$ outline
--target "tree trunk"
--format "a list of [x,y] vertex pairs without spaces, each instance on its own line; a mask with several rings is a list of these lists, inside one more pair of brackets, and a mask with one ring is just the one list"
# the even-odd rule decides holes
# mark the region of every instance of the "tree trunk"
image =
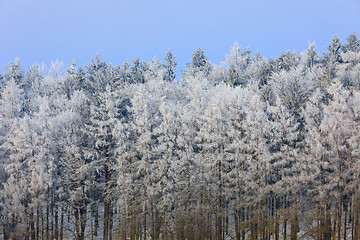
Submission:
[[43,209],[41,206],[40,210],[41,216],[41,239],[44,239],[44,220]]
[[341,208],[343,204],[342,203],[342,197],[340,197],[339,204],[336,206],[338,206],[337,225],[337,239],[340,240],[341,240],[341,227],[342,223],[341,222],[342,212]]
[[105,178],[105,185],[106,183],[104,198],[104,220],[103,227],[104,225],[103,232],[103,240],[108,240],[109,238],[109,233],[110,213],[111,200],[110,198],[111,178],[110,166],[111,162],[111,142],[112,144],[111,129],[109,125],[107,129],[108,139],[106,157],[106,163],[104,164]]
[[58,208],[56,205],[55,210],[55,224],[54,229],[55,227],[54,232],[54,238],[52,239],[58,240],[59,236],[58,221]]
[[50,235],[49,231],[50,225],[49,220],[50,222],[49,215],[50,215],[49,210],[50,210],[49,207],[49,202],[46,207],[46,223],[45,238],[47,240],[49,240],[49,235]]
[[279,240],[280,234],[280,229],[279,225],[280,225],[279,221],[280,216],[279,212],[280,208],[280,199],[276,197],[274,198],[275,200],[275,215],[274,213],[275,217],[275,240]]
[[359,213],[358,205],[357,201],[358,201],[357,197],[355,197],[356,201],[357,202],[353,204],[354,220],[353,219],[354,225],[354,240],[358,240],[359,238],[359,220],[358,211]]
[[158,239],[155,236],[156,218],[155,220],[156,217],[155,214],[154,204],[155,203],[151,202],[151,232],[150,230],[151,234],[151,239]]
[[297,209],[297,204],[295,199],[295,202],[291,212],[291,228],[290,239],[293,240],[297,240],[297,234],[299,230],[298,220]]
[[109,240],[113,240],[112,239],[113,230],[112,232],[113,229],[113,217],[114,213],[113,212],[114,210],[111,206],[110,208],[110,215],[109,230]]
[[54,200],[53,196],[54,198],[52,191],[51,192],[51,196],[50,213],[50,236],[49,236],[51,240],[55,239],[54,238]]
[[99,220],[99,206],[98,202],[96,202],[94,208],[94,216],[95,214],[94,218],[95,216],[94,223],[94,236],[96,237],[98,236]]
[[83,203],[83,205],[80,209],[80,233],[81,239],[84,239],[85,237],[86,219],[87,215],[87,207],[85,203]]
[[285,195],[284,198],[284,202],[283,207],[284,205],[283,218],[283,240],[286,240],[287,236],[287,220],[288,216],[287,211],[288,211],[287,206],[287,199]]
[[104,213],[103,232],[103,240],[108,240],[109,235],[109,231],[110,213],[110,198],[109,194],[111,182],[110,184],[110,171],[108,163],[106,163],[105,166],[105,176],[106,186],[104,200]]
[[343,240],[344,240],[348,239],[346,238],[347,232],[347,228],[346,230],[347,226],[347,211],[345,207],[344,215],[345,213],[344,218],[344,226],[343,237],[344,235]]
[[38,205],[36,209],[36,228],[35,237],[36,235],[35,239],[40,239],[40,208],[39,210],[40,206]]
[[[222,165],[221,160],[219,157],[218,164],[218,202],[219,202],[218,209],[218,220],[217,218],[218,226],[218,235],[217,239],[220,240],[224,239],[223,238],[222,231],[223,233],[223,224],[222,220],[223,220],[222,214],[223,214],[222,210],[223,205],[222,198]],[[221,151],[219,146],[219,153]]]
[[[242,206],[241,212],[240,219],[242,219],[242,223],[243,223],[245,222],[247,217],[245,212],[245,208],[243,207]],[[241,239],[245,240],[246,235],[245,228],[246,227],[242,227],[241,230],[241,237],[242,235]],[[242,225],[244,224],[240,224]]]
[[64,222],[64,207],[61,208],[61,213],[60,228],[60,240],[63,240],[63,236]]
[[236,240],[240,240],[240,232],[239,219],[238,214],[239,216],[239,211],[235,210],[234,210],[234,215],[235,231],[235,238]]
[[76,207],[74,212],[75,222],[75,228],[76,236],[76,240],[81,240],[80,229],[80,224],[79,209],[77,208]]
[[326,203],[324,209],[325,207],[324,222],[324,231],[323,238],[324,240],[331,239],[332,232],[331,225],[330,203]]
[[[160,215],[160,212],[156,214],[160,216],[157,217],[158,218],[160,222],[158,223],[159,225],[160,226],[156,228],[156,232],[157,232],[155,236],[156,236],[156,239],[159,239],[160,233],[161,231],[162,235],[162,239],[165,240],[169,239],[168,238],[168,224],[167,220],[168,218],[166,214],[167,214],[167,211],[165,210],[162,218]],[[167,205],[166,207],[164,209],[167,209]],[[163,227],[160,227],[161,226]]]
[[103,240],[108,240],[109,230],[109,216],[110,204],[108,199],[105,199],[104,204],[104,214],[103,231]]
[[35,240],[36,238],[35,227],[34,214],[34,210],[32,207],[30,210],[29,222],[30,226],[30,236],[32,240]]
[[143,215],[143,222],[144,234],[144,238],[142,239],[146,240],[147,238],[147,222],[146,217],[147,211],[146,206],[145,204]]

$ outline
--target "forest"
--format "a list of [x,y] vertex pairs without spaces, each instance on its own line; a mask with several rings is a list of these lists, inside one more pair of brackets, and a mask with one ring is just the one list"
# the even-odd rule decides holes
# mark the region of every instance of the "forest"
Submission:
[[0,239],[7,240],[63,239],[146,240],[152,239],[281,240],[313,239],[318,240],[360,240],[360,40],[354,32],[342,43],[337,35],[330,39],[326,52],[319,53],[312,42],[304,52],[287,51],[274,58],[267,58],[235,43],[222,63],[216,64],[210,62],[201,48],[197,49],[183,70],[178,70],[175,55],[169,50],[162,61],[155,57],[147,63],[137,59],[118,65],[107,63],[96,56],[87,65],[78,67],[74,59],[70,66],[64,66],[61,61],[54,61],[48,69],[43,65],[34,64],[27,70],[23,69],[18,58],[8,64],[0,77]]

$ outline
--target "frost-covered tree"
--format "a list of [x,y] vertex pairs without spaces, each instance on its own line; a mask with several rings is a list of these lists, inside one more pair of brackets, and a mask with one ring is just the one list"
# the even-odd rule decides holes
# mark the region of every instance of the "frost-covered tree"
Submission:
[[342,48],[343,53],[342,55],[342,59],[344,63],[351,63],[349,67],[348,64],[346,64],[343,66],[341,66],[340,71],[344,71],[339,74],[340,79],[342,74],[343,75],[347,75],[351,70],[349,72],[349,68],[356,67],[360,62],[360,41],[356,34],[357,33],[352,33],[347,39],[347,44],[344,44]]
[[[304,121],[301,112],[305,105],[307,101],[309,95],[314,87],[317,85],[311,80],[317,77],[316,73],[309,71],[304,71],[303,65],[298,67],[294,68],[287,72],[286,71],[282,71],[278,73],[274,73],[270,84],[275,94],[280,97],[282,103],[295,118],[299,124],[299,131],[303,131],[303,123]],[[298,140],[302,140],[302,135],[300,135]]]
[[86,155],[88,136],[84,124],[85,113],[88,111],[86,103],[87,99],[84,93],[79,91],[74,91],[69,99],[64,95],[58,96],[66,99],[64,105],[56,104],[58,113],[53,118],[51,122],[53,135],[57,141],[56,151],[61,157],[62,161],[56,161],[55,166],[60,176],[56,176],[56,196],[59,203],[57,211],[60,213],[61,209],[61,219],[64,219],[64,212],[72,212],[68,217],[74,220],[74,225],[66,226],[60,225],[60,233],[64,228],[73,229],[74,235],[76,239],[84,239],[88,213],[87,209],[91,199],[92,176],[95,172],[89,160]]
[[35,112],[36,108],[36,98],[42,95],[42,82],[44,78],[44,74],[42,69],[41,68],[38,64],[35,64],[31,66],[29,70],[26,74],[26,86],[24,90],[24,109],[27,114],[31,114]]
[[87,75],[84,82],[84,87],[83,89],[87,95],[91,98],[96,98],[97,93],[102,92],[103,92],[108,84],[113,79],[107,78],[110,73],[108,65],[105,61],[101,61],[99,56],[97,54],[93,60],[92,58],[92,63],[87,66],[86,65],[87,71]]
[[280,56],[275,58],[275,62],[276,68],[278,71],[285,70],[283,71],[288,71],[294,68],[298,63],[298,57],[295,51],[293,52],[292,52],[289,50],[280,55]]
[[163,75],[163,69],[161,69],[162,65],[158,58],[155,56],[153,59],[152,58],[148,64],[148,67],[146,72],[144,74],[146,79],[156,79],[160,76]]
[[18,57],[16,58],[15,58],[14,62],[10,62],[5,68],[6,68],[8,72],[4,74],[6,81],[9,81],[13,79],[17,85],[21,88],[22,88],[25,83],[24,72],[20,64],[20,61]]
[[318,62],[318,58],[319,56],[315,48],[315,43],[309,43],[309,45],[308,49],[306,53],[306,66],[310,68],[314,67],[314,65]]
[[164,80],[167,81],[172,82],[175,80],[175,76],[177,61],[176,63],[175,57],[171,51],[170,49],[169,49],[166,54],[164,60],[165,58],[166,63],[162,65],[165,70],[164,75]]
[[341,42],[337,35],[335,35],[332,40],[330,45],[327,48],[329,52],[324,54],[325,69],[324,74],[325,82],[327,82],[327,84],[331,83],[332,79],[336,78],[336,69],[337,65],[341,62],[341,54],[340,56],[341,50]]
[[188,73],[190,74],[195,75],[199,73],[203,74],[204,76],[208,76],[212,68],[210,63],[205,55],[204,51],[199,47],[193,54],[191,63],[186,63]]
[[327,47],[328,53],[325,53],[325,60],[333,62],[333,63],[340,62],[341,58],[340,54],[341,48],[341,41],[339,38],[337,34],[336,34],[331,41],[331,44]]
[[[270,123],[267,137],[269,146],[271,153],[271,160],[269,164],[269,182],[271,190],[274,195],[273,201],[280,205],[280,199],[283,198],[285,202],[283,206],[284,209],[291,209],[291,214],[287,213],[283,214],[283,237],[286,238],[287,221],[290,220],[291,226],[291,238],[295,240],[298,230],[298,215],[297,202],[302,189],[302,177],[300,173],[304,163],[302,154],[298,145],[300,137],[299,124],[300,124],[295,115],[290,112],[284,105],[279,97],[276,97],[276,103],[272,106],[268,106],[268,111]],[[275,234],[279,239],[279,219],[280,215],[277,211],[275,214]]]
[[130,67],[130,73],[131,83],[145,83],[145,73],[148,69],[148,65],[146,63],[142,62],[141,62],[139,57],[137,57],[133,62],[133,66]]
[[1,93],[0,105],[2,110],[1,109],[1,114],[2,128],[5,130],[9,130],[14,120],[22,116],[23,104],[24,99],[23,96],[23,92],[16,83],[14,79],[12,79],[6,83]]
[[360,49],[360,41],[355,31],[354,33],[350,34],[348,38],[347,39],[347,43],[343,45],[342,49],[343,53],[351,52],[355,52],[358,53]]
[[259,87],[267,85],[269,80],[270,80],[272,74],[275,70],[275,66],[272,61],[267,60],[266,58],[262,56],[260,52],[257,52],[252,62],[247,68],[247,74],[249,78],[258,81],[259,85]]
[[[15,78],[11,78],[10,80],[6,82],[2,90],[1,95],[0,103],[1,113],[0,117],[1,125],[1,160],[0,162],[1,166],[0,170],[1,178],[1,185],[0,189],[6,192],[6,188],[5,184],[11,180],[9,172],[5,169],[14,165],[10,158],[12,144],[8,141],[16,135],[17,128],[19,127],[19,119],[22,115],[23,101],[23,92],[18,86],[15,82]],[[9,232],[5,231],[4,232],[5,237],[10,237],[9,233],[15,231],[16,223],[15,219],[11,217],[19,212],[12,212],[6,210],[7,201],[10,201],[10,205],[12,199],[2,198],[1,207],[0,207],[2,211],[1,215],[5,216],[5,219],[2,220],[5,229],[9,228]],[[15,191],[14,195],[17,199],[22,197],[22,195],[16,196],[17,193]],[[18,166],[21,163],[17,163]],[[7,194],[12,194],[11,192]]]
[[76,67],[75,59],[73,59],[71,64],[69,68],[67,70],[67,75],[63,85],[64,87],[64,91],[68,98],[69,100],[74,90],[75,91],[76,89],[76,82],[73,80],[75,79]]
[[114,139],[114,127],[116,123],[116,117],[117,113],[116,106],[116,97],[110,86],[106,86],[105,91],[98,93],[90,106],[90,117],[88,127],[89,134],[91,139],[89,152],[87,153],[92,160],[94,167],[99,175],[100,181],[96,184],[102,184],[100,189],[102,197],[102,201],[104,202],[103,239],[109,239],[112,231],[112,221],[111,217],[112,213],[112,197],[113,175],[113,165],[115,161],[115,149],[116,139]]
[[273,190],[277,194],[282,195],[286,195],[290,193],[294,185],[294,181],[297,177],[295,171],[299,166],[298,162],[299,158],[297,149],[297,142],[299,138],[299,124],[295,117],[284,105],[278,96],[275,106],[269,106],[268,112],[271,123],[270,130],[269,142],[271,142],[272,162],[273,167],[272,170],[276,172],[271,173],[273,178],[271,181],[274,186]]
[[249,78],[246,73],[246,70],[252,61],[251,52],[249,48],[245,48],[242,52],[240,47],[237,42],[235,42],[231,50],[229,55],[226,56],[226,63],[228,66],[228,77],[227,81],[233,86],[241,85],[245,85],[249,79],[247,78]]

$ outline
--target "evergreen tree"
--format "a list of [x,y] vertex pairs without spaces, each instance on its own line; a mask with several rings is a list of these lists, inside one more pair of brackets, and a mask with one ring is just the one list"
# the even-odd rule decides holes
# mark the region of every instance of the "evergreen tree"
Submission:
[[138,56],[133,62],[133,66],[129,69],[131,70],[130,73],[131,83],[145,83],[145,75],[144,75],[148,68],[147,64],[139,61],[141,60],[139,58]]
[[5,68],[9,71],[6,73],[5,72],[5,77],[6,81],[9,81],[13,79],[17,85],[21,88],[23,88],[25,83],[24,75],[24,71],[21,67],[19,57],[15,58],[14,62],[10,62]]
[[[113,79],[111,79],[109,75],[111,74],[109,70],[110,70],[108,65],[105,61],[101,61],[99,55],[95,55],[95,59],[92,59],[92,63],[87,66],[86,65],[87,70],[86,79],[85,77],[84,87],[83,89],[88,96],[89,96],[92,101],[96,98],[98,93],[104,92],[106,87]],[[81,80],[81,78],[78,79]]]
[[74,78],[76,70],[76,66],[75,59],[73,59],[71,64],[69,68],[67,70],[67,75],[63,85],[65,94],[67,95],[68,99],[70,99],[70,97],[75,89],[75,85]]
[[331,46],[330,44],[327,48],[329,52],[329,53],[324,53],[325,59],[327,62],[336,63],[341,61],[340,50],[341,52],[341,43],[340,39],[339,39],[337,34],[336,34],[331,41]]
[[340,53],[341,49],[341,42],[337,35],[335,35],[332,40],[330,45],[327,48],[329,52],[328,53],[324,53],[325,67],[325,81],[329,84],[336,76],[336,67],[341,61],[341,57]]
[[175,80],[175,76],[177,61],[176,63],[175,57],[172,53],[170,49],[169,49],[164,58],[166,62],[166,64],[163,64],[163,68],[165,69],[164,78],[165,81],[173,82]]
[[36,98],[42,95],[43,94],[41,90],[44,78],[44,74],[39,65],[35,64],[31,66],[29,70],[26,74],[26,87],[24,90],[24,96],[25,100],[24,107],[25,111],[27,114],[31,114],[35,111],[36,105]]
[[358,53],[360,49],[360,42],[359,38],[358,38],[356,33],[355,32],[351,34],[350,34],[348,38],[347,39],[347,44],[344,44],[342,48],[343,53],[350,52],[354,52]]
[[159,76],[163,76],[164,75],[163,71],[165,70],[161,69],[162,64],[161,63],[157,57],[152,58],[148,64],[148,68],[145,74],[146,81],[159,78]]
[[247,75],[247,69],[251,63],[252,59],[251,54],[250,56],[251,52],[248,48],[245,48],[243,52],[236,41],[231,50],[229,55],[226,58],[226,62],[229,67],[228,72],[228,77],[227,81],[233,86],[241,85],[245,85],[249,79]]
[[109,239],[112,233],[111,217],[112,215],[112,190],[114,178],[113,173],[113,165],[115,161],[115,149],[116,139],[114,139],[114,130],[116,122],[116,114],[117,116],[115,93],[111,90],[111,86],[106,86],[105,91],[97,93],[95,101],[91,102],[90,111],[90,120],[88,125],[90,137],[92,138],[91,145],[92,149],[89,149],[89,155],[92,159],[94,167],[97,172],[101,172],[101,181],[103,186],[101,188],[102,193],[101,194],[103,199],[101,199],[104,203],[103,239]]
[[309,43],[309,45],[308,49],[306,53],[306,66],[310,68],[315,67],[313,66],[317,63],[318,59],[319,56],[317,52],[316,53],[315,44],[313,43]]
[[204,76],[208,76],[212,68],[209,62],[207,57],[205,55],[204,51],[199,47],[192,55],[192,59],[191,63],[186,63],[187,69],[188,70],[190,74],[194,75],[198,73],[202,73]]
[[289,50],[280,55],[280,56],[275,58],[275,61],[276,69],[279,71],[283,70],[288,71],[294,68],[298,63],[298,57],[296,53]]

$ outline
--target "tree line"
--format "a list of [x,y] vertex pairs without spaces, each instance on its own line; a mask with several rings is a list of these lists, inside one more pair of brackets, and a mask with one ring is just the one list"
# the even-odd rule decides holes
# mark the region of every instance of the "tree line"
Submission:
[[169,49],[163,62],[156,58],[144,63],[139,58],[117,66],[104,62],[98,55],[86,66],[77,67],[75,61],[65,69],[60,61],[53,62],[48,72],[44,66],[35,64],[25,71],[17,58],[6,67],[6,72],[0,76],[0,226],[2,239],[58,239],[125,239],[137,240],[158,239],[252,239],[278,240],[314,239],[319,240],[342,239],[360,239],[360,158],[360,41],[354,32],[343,44],[335,34],[325,53],[319,54],[312,43],[305,52],[286,51],[277,57],[268,59],[235,43],[224,61],[218,65],[211,63],[201,48],[197,49],[181,74],[180,80],[176,78],[176,58]]

